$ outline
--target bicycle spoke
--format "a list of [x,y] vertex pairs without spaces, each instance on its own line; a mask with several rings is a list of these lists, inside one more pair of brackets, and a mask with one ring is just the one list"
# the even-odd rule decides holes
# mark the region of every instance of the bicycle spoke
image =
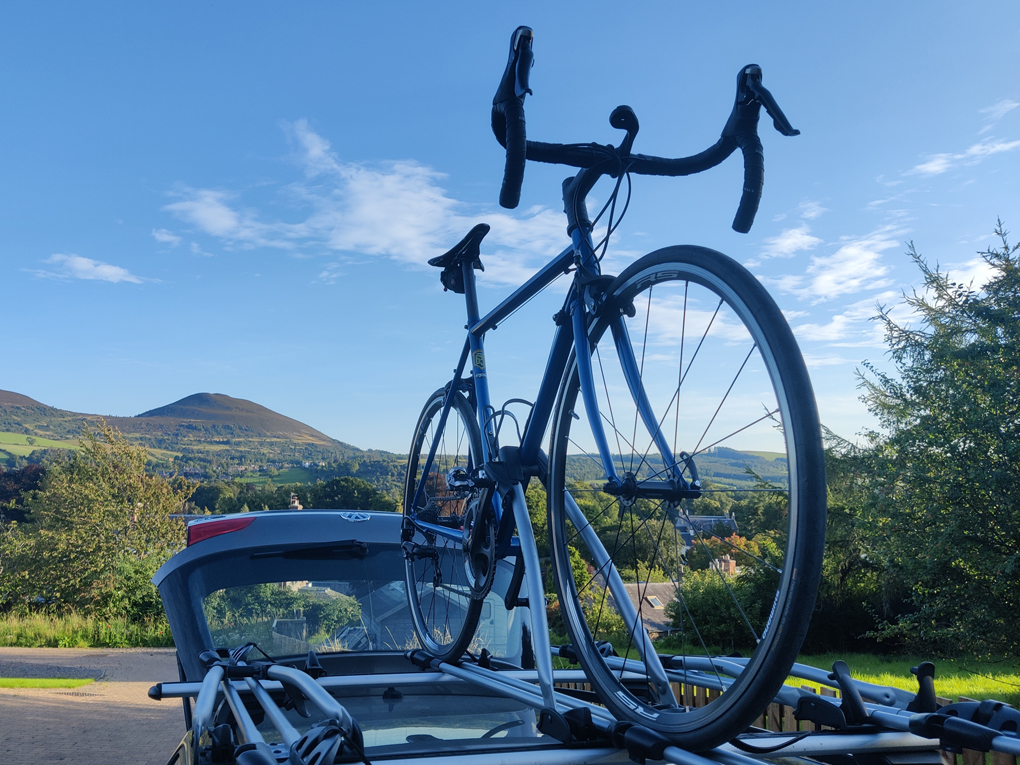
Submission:
[[695,452],[697,451],[723,406],[746,365],[757,347],[756,343],[750,350],[741,365],[726,391],[723,397],[695,447]]
[[679,418],[681,405],[680,398],[680,391],[682,379],[684,344],[686,331],[687,303],[690,282],[685,280],[684,287],[684,296],[682,313],[678,369],[677,374],[676,403],[676,412],[674,432],[673,449],[674,459],[677,449],[677,441],[679,429]]
[[775,415],[779,411],[778,407],[759,418],[703,448],[696,450],[691,453],[692,457],[705,452],[753,426]]
[[717,316],[724,302],[723,298],[720,298],[715,310],[700,340],[688,365],[687,369],[682,376],[678,387],[682,387],[684,381],[688,375]]
[[[647,304],[642,345],[642,351],[638,377],[639,381],[643,376],[648,330],[651,312],[651,302],[654,285],[648,289],[648,306]],[[634,432],[631,439],[632,443],[636,441],[637,425],[639,418],[639,408],[635,399]],[[633,472],[633,454],[632,454],[630,470]]]
[[[754,638],[756,644],[760,642],[760,638],[745,613],[736,596],[719,567],[714,565],[718,561],[710,550],[702,537],[700,528],[691,522],[691,526],[695,533],[703,549],[710,561],[709,568],[715,571],[724,585],[730,597],[737,608],[745,624]],[[686,515],[689,522],[690,516]]]

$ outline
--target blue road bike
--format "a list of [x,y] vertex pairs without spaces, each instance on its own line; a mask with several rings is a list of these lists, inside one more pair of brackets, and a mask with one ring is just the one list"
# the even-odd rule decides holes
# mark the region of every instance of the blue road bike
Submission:
[[[446,288],[466,297],[467,335],[452,380],[429,397],[415,428],[407,466],[402,531],[408,597],[419,642],[437,661],[456,662],[485,646],[471,645],[500,558],[515,561],[505,606],[529,605],[534,659],[547,708],[555,709],[541,561],[524,494],[535,478],[547,495],[549,560],[559,600],[558,615],[572,643],[558,655],[578,659],[603,704],[619,719],[639,723],[692,750],[711,748],[743,731],[771,701],[790,669],[808,627],[821,569],[827,494],[820,430],[811,384],[796,342],[781,312],[759,282],[732,258],[699,246],[670,246],[642,257],[614,277],[600,272],[622,182],[634,175],[682,176],[707,170],[740,148],[744,158],[744,188],[733,229],[748,232],[758,206],[763,182],[763,154],[756,126],[763,106],[782,135],[797,135],[751,64],[738,74],[736,102],[717,144],[692,157],[669,159],[632,153],[639,122],[629,106],[615,108],[609,123],[627,132],[619,146],[543,143],[526,140],[524,105],[532,62],[532,30],[520,26],[512,36],[508,63],[494,100],[492,127],[507,153],[500,203],[511,209],[518,204],[526,159],[580,168],[562,187],[570,244],[556,258],[485,316],[479,314],[475,278],[487,225],[478,225],[450,251],[432,260]],[[562,308],[555,316],[552,346],[535,401],[513,399],[497,408],[490,400],[484,344],[486,334],[564,273],[573,277]],[[603,241],[596,244],[585,200],[597,179],[616,178]],[[710,703],[696,708],[675,680],[714,677]],[[730,475],[718,466],[729,448],[758,453],[754,465]],[[668,653],[661,657],[652,638],[668,630]],[[530,410],[522,429],[514,413]],[[698,470],[714,457],[714,474]],[[548,458],[540,446],[549,432]]]

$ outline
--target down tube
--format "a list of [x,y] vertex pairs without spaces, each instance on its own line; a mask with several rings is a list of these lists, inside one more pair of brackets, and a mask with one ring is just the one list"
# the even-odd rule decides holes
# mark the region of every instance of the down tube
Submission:
[[546,367],[532,411],[527,423],[521,446],[521,460],[526,465],[536,465],[539,461],[538,457],[560,383],[569,355],[573,338],[571,325],[567,322],[561,322],[556,328]]

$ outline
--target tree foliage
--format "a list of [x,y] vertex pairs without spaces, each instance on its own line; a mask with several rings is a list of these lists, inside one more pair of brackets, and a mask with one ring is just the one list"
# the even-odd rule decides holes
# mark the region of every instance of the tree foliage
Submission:
[[303,507],[310,509],[340,509],[396,512],[397,502],[363,479],[344,476],[308,484],[291,484],[278,487],[270,483],[262,486],[232,482],[219,482],[199,485],[189,499],[189,505],[196,509],[219,514],[285,508],[289,505],[291,492],[296,494]]
[[19,609],[49,608],[102,616],[122,615],[134,619],[161,618],[162,608],[157,591],[148,581],[159,565],[184,544],[184,524],[169,515],[179,511],[193,488],[182,481],[171,481],[145,470],[147,451],[130,444],[118,431],[101,421],[95,427],[85,424],[81,436],[81,449],[49,467],[39,489],[29,493],[25,501],[26,523],[9,523],[0,528],[0,604]]
[[1020,612],[1020,293],[1020,251],[1009,244],[1001,222],[996,230],[1000,245],[981,253],[991,275],[981,289],[952,281],[937,265],[933,268],[911,246],[910,254],[924,277],[924,288],[904,298],[916,318],[909,325],[897,321],[887,309],[880,314],[895,373],[885,373],[868,364],[862,378],[867,405],[879,418],[888,436],[875,435],[871,479],[874,485],[869,518],[874,547],[891,576],[908,591],[909,609],[884,624],[879,634],[943,652],[969,651],[1020,652],[1017,616]]

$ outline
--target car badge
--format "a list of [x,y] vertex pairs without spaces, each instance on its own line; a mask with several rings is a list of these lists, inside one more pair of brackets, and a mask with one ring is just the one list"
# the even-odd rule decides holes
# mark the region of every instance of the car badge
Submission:
[[361,522],[369,520],[370,516],[368,513],[360,512],[341,512],[339,514],[341,518],[353,523]]

